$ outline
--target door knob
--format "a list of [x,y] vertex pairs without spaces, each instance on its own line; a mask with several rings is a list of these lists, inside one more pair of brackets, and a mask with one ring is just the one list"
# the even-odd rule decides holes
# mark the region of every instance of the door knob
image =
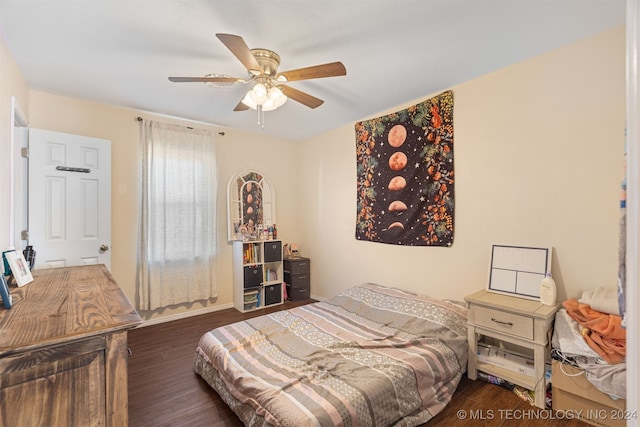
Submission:
[[103,244],[100,246],[100,250],[101,252],[105,252],[109,250],[109,245],[105,244]]

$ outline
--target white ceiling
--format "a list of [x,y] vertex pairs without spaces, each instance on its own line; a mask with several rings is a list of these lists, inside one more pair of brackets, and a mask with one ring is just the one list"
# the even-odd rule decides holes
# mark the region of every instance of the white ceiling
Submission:
[[[625,23],[625,0],[292,0],[286,1],[246,0],[0,0],[0,30],[30,88],[114,105],[295,140],[302,140],[372,116],[536,55]],[[249,47],[275,50],[281,57],[280,71],[342,60],[347,69],[347,76],[294,82],[289,85],[326,101],[320,108],[311,109],[291,100],[278,110],[265,113],[265,129],[258,128],[256,111],[233,112],[248,87],[239,83],[230,88],[212,88],[200,83],[171,83],[167,76],[200,76],[217,73],[246,78],[246,69],[215,36],[216,32],[241,35]]]

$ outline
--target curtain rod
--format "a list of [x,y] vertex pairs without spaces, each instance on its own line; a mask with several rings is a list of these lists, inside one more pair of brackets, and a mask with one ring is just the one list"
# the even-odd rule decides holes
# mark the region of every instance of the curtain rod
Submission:
[[[221,136],[225,136],[225,132],[224,131],[220,131],[216,133]],[[138,117],[137,115],[136,120],[139,122],[143,121],[143,118],[139,116]]]

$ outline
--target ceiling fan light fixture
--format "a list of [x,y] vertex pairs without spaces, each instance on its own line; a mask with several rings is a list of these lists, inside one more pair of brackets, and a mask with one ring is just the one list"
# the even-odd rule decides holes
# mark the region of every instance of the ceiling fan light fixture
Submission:
[[255,110],[256,109],[258,104],[254,101],[251,95],[252,95],[252,90],[249,90],[244,97],[241,102],[248,107]]
[[[268,94],[268,98],[264,105],[263,103],[263,108],[266,112],[268,107],[271,110],[276,109],[283,105],[288,99],[284,94],[281,89],[276,86],[274,86],[269,89]],[[274,107],[270,108],[271,104]],[[269,107],[266,105],[269,104]]]
[[216,36],[244,66],[249,75],[248,79],[236,78],[221,74],[209,74],[204,77],[168,77],[171,82],[203,82],[213,87],[230,87],[238,83],[250,83],[254,85],[236,106],[233,111],[244,111],[250,108],[258,111],[259,118],[258,123],[264,125],[263,112],[279,108],[290,98],[297,102],[314,109],[323,104],[323,100],[289,86],[284,86],[283,83],[287,82],[347,75],[346,69],[341,62],[334,62],[284,71],[279,73],[280,57],[275,51],[260,48],[250,49],[242,37],[233,34],[217,33]]
[[242,103],[252,109],[256,110],[260,105],[262,111],[271,111],[276,109],[283,105],[288,99],[281,90],[276,86],[272,86],[268,89],[263,83],[257,83],[253,88],[248,91],[242,101]]
[[265,85],[261,83],[256,83],[258,84],[255,84],[251,91],[251,96],[254,102],[259,105],[263,104],[268,98],[267,95],[269,94]]

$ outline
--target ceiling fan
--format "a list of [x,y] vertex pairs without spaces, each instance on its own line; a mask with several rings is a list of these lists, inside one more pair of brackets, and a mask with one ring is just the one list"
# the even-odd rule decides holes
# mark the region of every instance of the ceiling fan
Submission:
[[346,69],[340,61],[281,72],[277,71],[280,61],[280,56],[273,51],[266,49],[250,49],[241,36],[217,33],[217,37],[240,61],[248,71],[249,78],[245,79],[218,75],[208,75],[204,77],[168,77],[171,82],[199,82],[219,84],[229,84],[237,82],[245,83],[254,82],[253,86],[236,106],[234,111],[242,111],[251,108],[261,112],[276,109],[290,98],[310,108],[318,108],[324,101],[311,95],[284,84],[287,82],[346,75]]

